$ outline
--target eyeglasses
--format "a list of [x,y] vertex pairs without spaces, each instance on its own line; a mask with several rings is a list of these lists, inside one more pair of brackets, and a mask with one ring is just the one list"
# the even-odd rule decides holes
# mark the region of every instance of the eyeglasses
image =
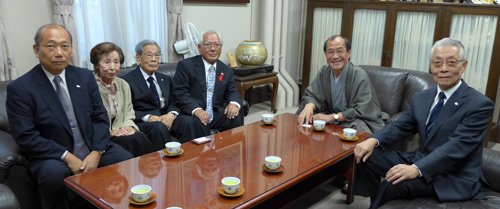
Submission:
[[335,50],[331,49],[327,50],[327,52],[325,53],[333,55],[335,54],[342,55],[346,53],[346,50],[342,48],[340,48]]
[[145,53],[142,54],[149,60],[153,58],[153,57],[159,60],[161,56],[161,54],[157,54],[147,53],[143,54]]
[[441,61],[443,60],[432,60],[431,63],[434,67],[442,67],[443,65],[443,63],[447,63],[445,64],[449,67],[457,67],[459,63],[461,63],[465,61],[464,59],[459,60],[453,59],[449,59],[451,60],[446,60],[446,62]]
[[203,43],[204,48],[209,49],[213,47],[216,49],[222,48],[220,47],[222,46],[221,43],[217,42],[213,43]]

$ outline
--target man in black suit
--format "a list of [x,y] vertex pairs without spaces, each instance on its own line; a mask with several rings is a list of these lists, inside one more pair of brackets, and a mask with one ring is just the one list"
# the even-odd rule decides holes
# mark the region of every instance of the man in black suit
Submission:
[[155,150],[157,150],[165,148],[165,143],[171,141],[170,136],[170,130],[181,142],[185,142],[194,138],[189,124],[190,119],[178,114],[180,113],[174,101],[172,92],[172,82],[170,77],[161,73],[157,73],[160,62],[160,56],[161,50],[156,42],[152,40],[143,40],[137,44],[135,48],[136,52],[137,68],[122,77],[130,85],[132,96],[132,101],[136,117],[135,121],[141,131],[147,135],[152,142]]
[[107,112],[102,103],[96,81],[92,72],[88,70],[69,65],[72,54],[72,38],[70,33],[63,27],[56,25],[45,25],[38,29],[33,47],[34,53],[41,63],[8,85],[6,107],[12,135],[23,152],[28,157],[30,170],[38,186],[39,193],[41,197],[41,208],[74,208],[81,205],[72,203],[63,182],[64,178],[132,158],[131,154],[118,145],[109,141],[110,136]]
[[[357,163],[356,180],[353,188],[356,194],[371,197],[371,208],[376,208],[384,203],[393,199],[408,199],[422,197],[428,197],[443,201],[458,201],[474,199],[484,199],[485,197],[481,190],[483,176],[481,168],[482,154],[482,145],[488,123],[493,113],[494,106],[493,102],[479,92],[468,86],[461,78],[468,64],[467,55],[461,42],[450,38],[445,38],[436,42],[431,50],[430,63],[430,69],[438,88],[433,88],[416,93],[410,105],[404,115],[398,120],[389,124],[366,140],[356,146],[354,152]],[[387,149],[391,145],[416,133],[420,133],[419,148],[412,152],[401,152]],[[380,177],[386,178],[381,184]]]
[[176,73],[174,77],[174,94],[178,102],[182,112],[192,118],[193,126],[197,137],[206,136],[211,134],[210,129],[216,129],[222,131],[234,128],[243,125],[243,115],[239,112],[241,108],[242,100],[241,96],[237,90],[234,82],[232,69],[218,59],[221,53],[222,42],[220,34],[214,31],[209,31],[202,34],[203,42],[198,44],[200,55],[183,60],[178,63]]

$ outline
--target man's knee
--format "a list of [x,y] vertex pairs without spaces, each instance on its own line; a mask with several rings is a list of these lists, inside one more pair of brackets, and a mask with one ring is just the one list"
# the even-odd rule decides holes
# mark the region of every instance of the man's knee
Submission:
[[64,185],[63,180],[72,174],[67,164],[60,160],[51,159],[47,160],[44,160],[37,163],[35,170],[32,170],[33,174],[36,179],[39,186],[57,189]]

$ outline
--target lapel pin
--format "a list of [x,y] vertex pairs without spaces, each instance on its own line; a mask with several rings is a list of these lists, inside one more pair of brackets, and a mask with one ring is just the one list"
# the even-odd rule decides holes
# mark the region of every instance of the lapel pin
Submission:
[[221,73],[219,77],[219,81],[223,81],[224,73]]
[[455,102],[454,105],[457,106],[458,106],[458,102]]
[[76,88],[80,88],[80,85],[76,85]]

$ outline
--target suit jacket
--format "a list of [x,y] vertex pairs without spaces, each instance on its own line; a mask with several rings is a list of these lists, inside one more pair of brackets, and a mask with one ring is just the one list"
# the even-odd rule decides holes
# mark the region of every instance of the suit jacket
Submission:
[[381,146],[385,147],[418,132],[420,136],[418,149],[410,153],[401,153],[402,157],[410,163],[414,163],[420,170],[425,181],[433,185],[440,201],[453,201],[485,198],[480,191],[482,174],[481,166],[483,143],[487,126],[493,113],[494,103],[482,94],[470,87],[462,79],[462,84],[447,101],[430,131],[426,134],[426,121],[432,104],[437,92],[435,88],[416,93],[406,113],[397,121],[388,125],[372,136],[379,140]]
[[[117,107],[117,112],[114,120],[111,125],[110,130],[114,130],[123,128],[128,127],[133,127],[137,131],[139,130],[137,126],[134,122],[135,117],[135,113],[133,108],[131,92],[130,87],[126,81],[120,78],[114,78],[111,83],[116,85],[116,91],[114,101]],[[109,120],[111,121],[110,114],[111,109],[109,99],[109,92],[105,85],[97,78],[96,78],[100,93],[103,104],[107,111]]]
[[[184,114],[191,115],[193,110],[200,107],[206,111],[206,106],[207,88],[205,68],[201,55],[199,55],[180,61],[177,65],[176,72],[174,78],[174,94],[179,104],[179,106]],[[235,85],[233,74],[233,70],[228,66],[219,60],[217,62],[214,92],[212,103],[214,113],[223,113],[228,103],[234,101],[241,105],[242,105],[242,99]]]
[[177,107],[173,98],[172,89],[172,82],[170,77],[166,75],[159,73],[155,73],[156,78],[165,99],[165,105],[160,108],[156,105],[152,94],[141,72],[139,65],[137,68],[122,77],[129,85],[131,90],[132,96],[132,101],[135,112],[135,120],[137,123],[142,122],[143,117],[148,114],[159,116],[166,114],[172,111],[180,111]]
[[[6,105],[11,132],[17,143],[23,151],[31,160],[42,159],[59,159],[66,150],[73,153],[74,141],[68,118],[58,97],[51,82],[47,77],[40,65],[37,65],[31,70],[11,83],[7,87],[7,98]],[[103,105],[93,73],[86,69],[76,67],[71,65],[66,67],[65,72],[68,91],[71,96],[72,103],[77,121],[83,137],[90,151],[102,150],[106,150],[110,143],[109,123],[106,111]]]

